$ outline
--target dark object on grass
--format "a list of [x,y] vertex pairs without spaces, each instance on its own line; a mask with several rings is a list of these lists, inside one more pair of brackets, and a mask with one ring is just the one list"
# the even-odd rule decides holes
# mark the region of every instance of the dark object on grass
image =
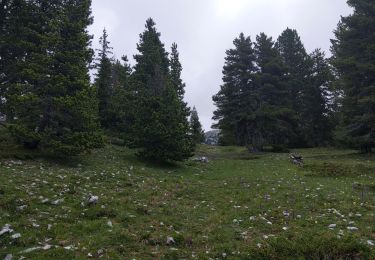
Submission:
[[292,163],[299,166],[303,166],[303,157],[299,155],[291,154],[290,159]]

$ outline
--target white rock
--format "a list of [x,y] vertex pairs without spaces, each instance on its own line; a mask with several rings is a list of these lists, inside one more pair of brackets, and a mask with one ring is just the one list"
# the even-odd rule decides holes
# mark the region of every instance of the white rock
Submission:
[[0,236],[7,233],[12,233],[13,231],[14,230],[10,228],[12,227],[8,224],[5,224],[3,228],[2,229],[1,231],[0,229]]
[[256,217],[255,216],[251,216],[249,219],[252,221],[256,220]]
[[27,205],[22,205],[20,206],[19,207],[18,205],[17,210],[22,211],[27,208]]
[[52,205],[58,205],[62,203],[63,201],[64,203],[64,199],[58,199],[56,200],[51,202]]
[[284,231],[288,230],[288,227],[284,227],[282,228]]
[[99,199],[99,197],[97,196],[91,195],[88,200],[88,204],[92,205],[96,204]]
[[175,241],[173,237],[167,237],[167,239],[166,244],[169,245],[175,244]]
[[113,226],[113,225],[111,221],[109,220],[107,223],[107,224],[111,229]]
[[48,244],[47,244],[41,249],[46,250],[48,250],[52,248],[52,246]]
[[356,227],[352,227],[351,226],[347,227],[348,230],[352,231],[356,231],[359,229]]
[[13,256],[12,254],[7,254],[5,258],[3,259],[6,260],[12,260]]
[[24,253],[29,253],[33,251],[41,249],[41,247],[31,247],[33,248],[29,248],[20,252],[21,254]]
[[14,234],[10,237],[13,239],[17,239],[21,237],[21,234],[19,233],[15,233],[17,234]]
[[330,228],[334,228],[338,225],[334,224],[331,224],[327,227]]
[[374,246],[375,245],[375,241],[371,240],[367,240],[367,244],[371,246]]

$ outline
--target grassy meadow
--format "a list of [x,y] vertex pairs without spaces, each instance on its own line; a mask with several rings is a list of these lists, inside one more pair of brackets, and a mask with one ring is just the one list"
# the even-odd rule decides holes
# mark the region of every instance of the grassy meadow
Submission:
[[[210,163],[202,163],[191,160],[175,165],[158,165],[139,161],[132,150],[120,146],[110,145],[86,155],[64,162],[52,159],[40,159],[38,154],[31,154],[3,145],[0,150],[0,230],[8,223],[13,232],[0,235],[0,260],[12,253],[13,259],[85,259],[89,258],[120,259],[281,259],[375,259],[375,156],[359,155],[349,150],[317,149],[306,149],[293,151],[304,156],[305,166],[299,167],[291,164],[286,153],[248,154],[244,148],[200,146],[196,154],[208,157]],[[99,196],[96,204],[88,203],[89,196]]]

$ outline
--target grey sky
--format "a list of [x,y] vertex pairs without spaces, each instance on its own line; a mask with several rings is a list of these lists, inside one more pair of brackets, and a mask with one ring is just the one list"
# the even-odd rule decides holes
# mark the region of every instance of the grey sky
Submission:
[[256,35],[263,32],[275,39],[287,27],[297,29],[307,50],[310,52],[317,48],[321,48],[329,54],[330,39],[341,15],[347,15],[352,12],[344,0],[93,0],[92,10],[94,17],[94,23],[89,32],[94,33],[93,47],[97,47],[99,38],[104,27],[108,30],[109,38],[115,55],[118,59],[123,55],[127,55],[133,64],[132,56],[136,53],[136,44],[139,40],[139,35],[144,29],[145,22],[148,17],[152,17],[168,50],[173,42],[177,42],[184,71],[182,76],[187,85],[185,98],[189,105],[196,107],[205,130],[209,130],[212,123],[211,117],[215,108],[211,98],[219,89],[221,84],[222,68],[224,64],[225,50],[232,48],[233,39],[243,32],[254,40]]

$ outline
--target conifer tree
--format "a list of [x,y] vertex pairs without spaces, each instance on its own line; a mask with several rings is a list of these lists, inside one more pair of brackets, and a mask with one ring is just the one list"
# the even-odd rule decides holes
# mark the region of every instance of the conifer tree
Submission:
[[[88,65],[91,60],[92,52],[89,47],[90,37],[87,32],[87,26],[91,24],[90,7],[91,1],[85,0],[80,1],[76,0],[58,1],[35,0],[26,2],[31,11],[27,16],[29,21],[22,20],[21,24],[28,36],[22,44],[23,56],[22,63],[18,65],[18,77],[10,88],[15,86],[16,91],[9,95],[9,103],[14,105],[13,109],[14,119],[9,122],[9,127],[11,131],[19,141],[29,147],[40,147],[61,155],[73,155],[85,150],[101,145],[101,136],[98,132],[97,115],[97,104],[94,91],[90,87],[88,69]],[[17,14],[15,19],[24,19]],[[7,69],[12,69],[12,66],[5,65]],[[12,72],[6,75],[11,76]]]
[[302,114],[305,105],[304,98],[308,96],[307,90],[310,89],[309,85],[311,82],[309,77],[310,75],[311,61],[299,36],[297,31],[289,28],[286,28],[278,38],[276,45],[283,62],[286,68],[286,73],[288,76],[287,90],[288,88],[288,97],[292,102],[292,108],[294,111],[298,123],[296,130],[297,135],[293,142],[292,146],[296,146],[301,147],[306,146],[308,142],[305,138],[304,132],[311,124],[311,120],[308,116],[310,114]]
[[332,127],[330,116],[329,105],[330,102],[333,77],[331,68],[323,52],[319,48],[310,54],[309,61],[310,65],[309,68],[310,72],[303,89],[302,96],[302,105],[300,113],[301,117],[301,127],[306,145],[310,147],[323,146],[327,145],[331,141]]
[[242,32],[234,41],[234,48],[226,51],[225,64],[223,68],[223,84],[219,92],[213,96],[213,101],[217,107],[213,119],[219,121],[212,127],[221,129],[220,143],[226,145],[234,144],[241,145],[250,145],[255,139],[259,139],[259,133],[251,132],[255,130],[253,118],[254,112],[258,105],[255,93],[254,72],[257,70],[254,63],[255,57],[250,37],[245,37]]
[[134,146],[140,148],[139,155],[145,158],[162,161],[177,161],[185,159],[192,155],[193,148],[193,144],[189,135],[189,125],[186,116],[186,112],[175,87],[172,83],[170,75],[168,53],[164,50],[164,45],[160,40],[160,33],[156,30],[154,21],[151,18],[146,21],[145,31],[140,36],[140,41],[137,47],[139,54],[134,56],[137,63],[134,68],[134,72],[132,76],[132,83],[136,88],[134,93],[137,101],[137,106],[135,115],[135,124],[133,134]]
[[286,69],[277,51],[271,38],[267,37],[263,32],[256,37],[255,49],[256,61],[259,70],[256,74],[257,92],[259,102],[259,106],[255,113],[258,131],[262,133],[263,143],[260,143],[258,149],[262,149],[264,145],[271,145],[275,147],[288,146],[293,138],[295,138],[294,128],[296,127],[296,119],[292,109],[292,105],[288,97],[287,81],[285,75]]
[[174,43],[172,45],[170,59],[170,71],[172,83],[175,87],[181,101],[185,93],[185,85],[182,81],[181,78],[182,66],[179,60],[179,53],[177,49],[177,45],[178,44]]
[[355,9],[353,14],[342,18],[335,33],[335,38],[332,42],[333,63],[338,73],[339,81],[339,85],[343,91],[344,96],[342,104],[342,116],[343,114],[342,126],[338,134],[338,138],[353,147],[359,148],[364,152],[370,152],[375,145],[375,51],[375,2],[371,0],[349,0],[348,4]]
[[109,128],[111,123],[110,114],[110,101],[112,94],[113,89],[112,82],[112,64],[111,60],[109,56],[112,54],[110,44],[108,40],[108,34],[105,28],[102,35],[99,40],[100,45],[98,62],[96,65],[97,73],[95,81],[95,85],[97,89],[97,94],[99,102],[99,114],[101,125],[105,128]]
[[131,93],[130,78],[132,70],[129,64],[126,55],[121,58],[122,61],[117,60],[111,64],[111,69],[112,67],[111,78],[112,94],[109,100],[109,123],[110,121],[109,129],[110,129],[116,132],[121,132],[124,136],[130,133],[132,127],[134,123],[134,106],[132,97]]
[[202,131],[202,126],[199,120],[198,112],[197,111],[195,107],[192,108],[190,119],[190,125],[192,137],[193,141],[198,144],[204,142],[205,138],[205,135],[203,129]]

